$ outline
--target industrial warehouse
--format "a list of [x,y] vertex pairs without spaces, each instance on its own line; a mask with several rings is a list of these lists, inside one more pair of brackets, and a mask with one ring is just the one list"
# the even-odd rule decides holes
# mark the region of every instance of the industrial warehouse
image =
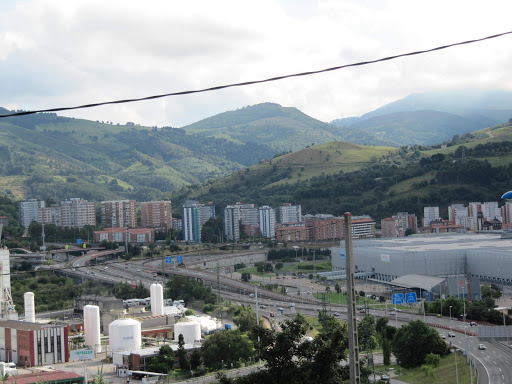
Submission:
[[[416,288],[431,292],[430,298],[438,297],[440,287],[447,287],[448,291],[440,294],[467,297],[472,294],[476,300],[479,295],[478,285],[479,280],[501,284],[510,284],[512,280],[512,239],[507,234],[483,233],[455,234],[415,236],[387,239],[359,240],[353,242],[354,265],[357,276],[374,279],[399,288]],[[332,248],[332,271],[327,278],[338,279],[345,277],[344,241],[341,246]],[[438,277],[444,279],[432,279],[432,277]]]

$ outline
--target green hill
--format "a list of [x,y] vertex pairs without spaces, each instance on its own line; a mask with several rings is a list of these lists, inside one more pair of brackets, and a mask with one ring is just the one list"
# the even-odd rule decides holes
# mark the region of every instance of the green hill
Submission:
[[295,108],[288,108],[272,103],[264,103],[246,107],[233,111],[225,112],[184,127],[187,132],[210,137],[226,138],[236,143],[258,143],[267,145],[279,151],[285,151],[301,149],[309,145],[334,141],[342,138],[336,133],[337,127],[322,122],[306,115]]
[[[131,125],[114,125],[107,123],[60,117],[53,114],[39,114],[0,120],[0,192],[16,199],[39,197],[58,201],[65,198],[78,197],[93,200],[121,198],[134,198],[138,200],[145,200],[161,198],[189,184],[200,184],[226,175],[266,158],[271,158],[276,152],[269,147],[259,144],[236,144],[224,139],[205,138],[188,134],[183,130],[167,127],[161,129]],[[9,113],[4,109],[0,113]]]
[[201,188],[176,196],[175,202],[191,197],[206,201],[213,201],[220,207],[238,201],[252,202],[261,205],[277,206],[285,202],[301,204],[304,213],[331,213],[339,216],[348,210],[355,214],[368,214],[378,220],[404,210],[422,216],[424,206],[438,205],[445,216],[447,206],[453,203],[467,203],[471,201],[499,201],[501,194],[512,187],[512,124],[508,123],[455,138],[460,142],[449,143],[445,148],[438,145],[434,147],[411,146],[395,149],[388,147],[367,147],[354,144],[335,142],[316,146],[275,158],[271,161],[253,166]]

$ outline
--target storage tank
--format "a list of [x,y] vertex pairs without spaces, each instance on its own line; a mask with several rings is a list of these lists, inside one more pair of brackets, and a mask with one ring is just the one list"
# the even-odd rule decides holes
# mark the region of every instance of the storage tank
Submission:
[[28,292],[24,293],[24,303],[25,321],[34,323],[35,321],[35,310],[34,297],[34,293],[32,292]]
[[193,344],[197,340],[201,340],[201,328],[200,324],[196,321],[188,321],[184,322],[180,322],[175,324],[174,329],[174,340],[177,341],[179,340],[179,335],[182,334],[184,338],[185,343],[189,344]]
[[85,345],[93,349],[95,353],[99,352],[101,347],[100,332],[100,316],[99,307],[94,305],[86,305],[83,307],[84,325],[84,331]]
[[141,350],[141,323],[135,319],[127,318],[122,318],[116,320],[109,324],[109,340],[111,352],[128,351]]
[[150,286],[151,306],[152,315],[155,316],[163,315],[164,314],[163,293],[163,288],[161,284],[154,283]]

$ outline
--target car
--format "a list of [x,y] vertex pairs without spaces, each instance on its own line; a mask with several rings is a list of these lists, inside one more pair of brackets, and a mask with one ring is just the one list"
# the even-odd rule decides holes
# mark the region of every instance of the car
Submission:
[[451,331],[449,332],[448,333],[448,337],[456,337],[455,333]]
[[381,374],[380,381],[383,382],[389,382],[390,379],[388,375],[384,374],[382,376]]
[[269,313],[270,317],[275,317],[275,316],[274,312],[271,312]]
[[397,312],[393,311],[392,311],[388,314],[391,316],[396,316],[397,314]]
[[487,347],[483,344],[479,344],[478,347],[479,350],[485,350],[486,348]]
[[442,339],[446,339],[446,335],[443,333],[441,333],[440,336]]
[[471,327],[476,326],[477,326],[477,323],[473,321],[471,323],[470,321],[470,326],[473,326]]
[[264,305],[260,305],[260,309],[264,309],[267,307]]
[[365,308],[362,306],[357,306],[356,308],[357,310],[361,310]]
[[108,266],[106,266],[102,269],[107,270],[108,268]]
[[338,312],[334,312],[333,316],[334,315],[336,317],[340,316]]
[[391,310],[397,312],[401,312],[402,310],[395,307],[396,308],[391,308]]
[[141,272],[141,271],[140,267],[138,270],[137,268],[137,272]]
[[363,309],[359,311],[359,313],[364,314],[367,312],[365,311],[367,310]]

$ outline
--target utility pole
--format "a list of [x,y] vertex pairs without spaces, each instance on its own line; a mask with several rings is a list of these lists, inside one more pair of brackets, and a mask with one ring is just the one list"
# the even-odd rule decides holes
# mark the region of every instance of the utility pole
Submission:
[[358,336],[357,332],[356,309],[355,295],[354,272],[352,238],[352,217],[351,213],[347,212],[344,214],[345,222],[345,242],[346,264],[347,292],[348,322],[349,361],[350,383],[353,384],[361,384]]
[[220,274],[220,267],[218,262],[216,266],[217,278],[217,291],[218,295],[217,296],[218,312],[218,316],[222,321],[222,317],[221,298],[221,293]]

